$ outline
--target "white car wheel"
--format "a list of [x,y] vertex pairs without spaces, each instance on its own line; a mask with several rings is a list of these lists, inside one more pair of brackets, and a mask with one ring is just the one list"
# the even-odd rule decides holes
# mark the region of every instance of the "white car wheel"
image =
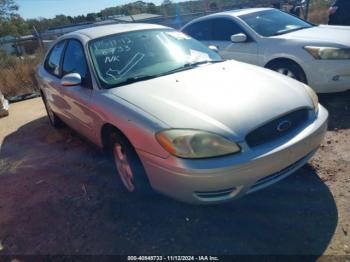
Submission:
[[281,69],[277,69],[277,73],[278,72],[284,75],[285,75],[294,79],[296,79],[296,77],[294,73],[290,70],[287,68],[279,68]]

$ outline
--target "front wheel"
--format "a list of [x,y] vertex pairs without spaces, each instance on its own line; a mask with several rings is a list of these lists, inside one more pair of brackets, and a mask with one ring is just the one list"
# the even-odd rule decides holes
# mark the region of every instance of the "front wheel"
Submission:
[[273,64],[267,66],[267,68],[287,76],[304,83],[307,83],[307,80],[304,72],[301,67],[297,64],[291,61],[279,61],[272,63]]
[[116,133],[111,134],[111,146],[112,144],[111,152],[114,164],[117,172],[119,176],[122,187],[125,192],[136,194],[148,194],[153,193],[146,174],[144,170],[143,166],[135,150],[127,139]]

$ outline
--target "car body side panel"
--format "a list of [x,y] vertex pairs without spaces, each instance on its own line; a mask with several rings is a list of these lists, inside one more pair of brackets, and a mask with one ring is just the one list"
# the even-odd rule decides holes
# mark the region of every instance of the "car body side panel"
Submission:
[[94,139],[95,133],[93,126],[94,119],[96,118],[96,115],[92,109],[94,103],[91,99],[92,94],[92,90],[88,88],[80,86],[67,87],[62,86],[60,91],[62,98],[66,101],[67,105],[65,109],[65,114],[68,118],[66,123],[73,128],[81,133],[90,140]]
[[94,102],[91,109],[94,111],[93,128],[96,132],[93,142],[102,148],[103,144],[101,133],[103,126],[107,124],[115,127],[121,131],[128,139],[135,148],[142,151],[147,151],[162,158],[165,158],[170,154],[165,151],[155,139],[155,134],[157,130],[165,129],[169,127],[163,122],[126,101],[111,94],[109,90],[101,90],[93,93],[92,99]]
[[49,103],[51,109],[64,121],[68,121],[69,117],[66,114],[66,110],[69,106],[62,96],[60,79],[50,74],[44,69],[42,65],[40,65],[38,69],[39,81],[39,86],[43,93],[47,102]]
[[234,43],[230,41],[220,41],[210,40],[208,41],[203,41],[204,44],[208,46],[213,45],[217,47],[220,55],[226,59],[233,59],[244,62],[257,65],[258,46],[256,42],[240,43]]

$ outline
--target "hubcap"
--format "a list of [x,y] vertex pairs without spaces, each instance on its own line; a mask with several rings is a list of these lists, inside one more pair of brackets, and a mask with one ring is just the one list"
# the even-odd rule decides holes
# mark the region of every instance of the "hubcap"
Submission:
[[276,71],[282,74],[290,77],[294,79],[296,79],[296,77],[294,73],[290,70],[286,68],[279,68],[281,69],[277,69]]
[[113,154],[118,173],[125,187],[129,192],[133,192],[135,190],[134,181],[134,177],[124,149],[123,148],[121,144],[117,143],[116,143],[113,148]]

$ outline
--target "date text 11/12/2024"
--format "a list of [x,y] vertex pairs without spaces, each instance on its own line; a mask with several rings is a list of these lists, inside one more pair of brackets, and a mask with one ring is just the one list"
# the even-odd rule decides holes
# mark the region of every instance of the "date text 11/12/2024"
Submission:
[[208,256],[204,255],[202,256],[129,256],[127,257],[127,261],[218,261],[220,260],[219,257],[215,256]]

